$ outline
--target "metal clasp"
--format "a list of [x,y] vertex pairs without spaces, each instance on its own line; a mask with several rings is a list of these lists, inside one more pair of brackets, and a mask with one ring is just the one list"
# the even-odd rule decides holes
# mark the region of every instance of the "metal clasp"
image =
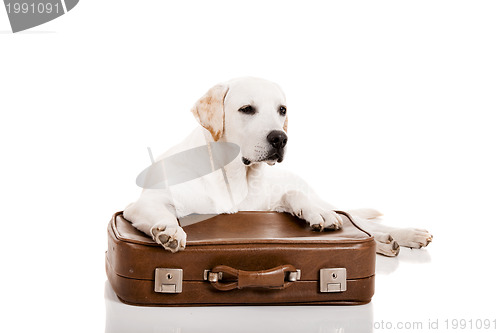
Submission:
[[300,280],[301,276],[301,271],[300,269],[296,269],[296,271],[290,272],[288,274],[288,281],[293,282]]
[[342,292],[347,290],[346,269],[344,268],[326,268],[320,270],[320,292]]
[[212,272],[209,270],[204,270],[204,272],[203,277],[205,281],[214,282],[218,282],[216,281],[222,280],[223,274],[223,272]]
[[160,293],[182,293],[182,287],[183,271],[182,269],[160,268],[156,268],[155,273],[155,286],[154,291]]

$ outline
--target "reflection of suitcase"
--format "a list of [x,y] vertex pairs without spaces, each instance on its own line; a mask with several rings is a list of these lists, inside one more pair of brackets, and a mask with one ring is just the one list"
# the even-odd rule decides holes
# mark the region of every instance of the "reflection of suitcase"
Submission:
[[136,305],[192,305],[309,304],[363,304],[369,302],[374,293],[375,243],[372,237],[354,224],[348,214],[340,212],[345,224],[340,231],[313,232],[304,221],[285,213],[267,212],[239,212],[235,214],[219,215],[204,221],[183,227],[188,236],[186,250],[176,253],[170,253],[154,242],[148,236],[137,230],[119,213],[114,215],[108,226],[108,250],[106,254],[106,271],[110,283],[117,295],[123,302]]

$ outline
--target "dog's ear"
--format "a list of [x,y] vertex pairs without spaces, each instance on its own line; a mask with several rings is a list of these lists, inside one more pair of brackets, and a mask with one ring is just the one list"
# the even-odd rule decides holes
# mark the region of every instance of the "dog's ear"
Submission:
[[198,122],[211,133],[214,140],[217,141],[222,137],[224,129],[224,100],[228,90],[228,86],[222,84],[218,84],[210,89],[204,96],[199,99],[191,110]]
[[284,126],[283,124],[283,129],[286,133],[287,132],[288,122],[288,114],[285,119]]

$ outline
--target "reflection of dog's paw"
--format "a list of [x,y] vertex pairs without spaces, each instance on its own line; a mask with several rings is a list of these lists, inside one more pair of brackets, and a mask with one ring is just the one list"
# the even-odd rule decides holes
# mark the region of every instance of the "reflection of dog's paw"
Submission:
[[425,247],[432,241],[433,237],[427,230],[421,229],[409,228],[401,229],[390,232],[392,237],[397,240],[398,243],[402,246],[412,248],[420,248]]
[[336,230],[341,228],[343,222],[341,217],[335,212],[331,210],[324,210],[316,207],[312,208],[302,209],[302,214],[300,214],[300,217],[307,221],[313,230],[318,231],[322,231],[323,229],[327,229]]
[[399,254],[400,248],[399,244],[393,238],[390,234],[386,233],[374,233],[374,238],[376,242],[376,252],[383,255],[393,257],[393,256],[397,256]]
[[157,243],[161,245],[166,249],[174,253],[185,249],[187,236],[183,229],[179,226],[168,226],[164,224],[158,223],[151,228],[151,233],[153,240]]

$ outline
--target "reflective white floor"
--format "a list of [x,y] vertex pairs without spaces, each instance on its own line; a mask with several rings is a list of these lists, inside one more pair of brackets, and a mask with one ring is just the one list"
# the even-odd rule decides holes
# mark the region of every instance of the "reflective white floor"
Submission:
[[106,333],[149,332],[183,333],[198,332],[210,333],[243,332],[370,332],[373,320],[373,304],[358,306],[288,306],[217,307],[139,307],[122,304],[116,297],[108,281],[106,281],[105,288],[106,318]]

